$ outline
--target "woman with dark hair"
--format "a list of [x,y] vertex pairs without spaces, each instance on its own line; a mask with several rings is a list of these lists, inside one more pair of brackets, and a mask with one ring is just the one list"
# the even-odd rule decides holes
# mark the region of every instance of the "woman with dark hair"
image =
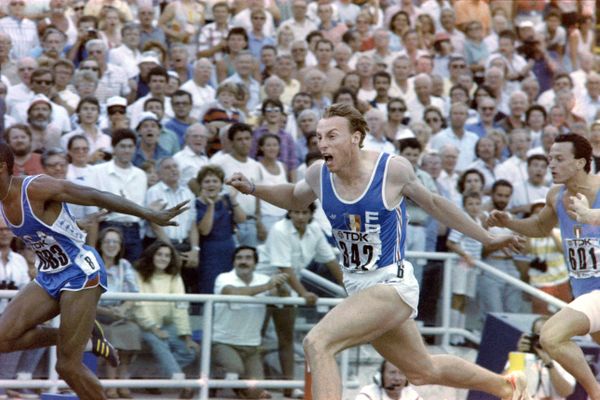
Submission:
[[210,164],[203,167],[198,173],[196,180],[199,193],[195,204],[197,215],[197,224],[200,236],[200,255],[198,273],[199,293],[213,293],[215,280],[218,275],[231,269],[231,262],[235,248],[234,233],[235,224],[244,222],[246,217],[236,200],[238,192],[233,191],[231,195],[222,193],[224,178],[224,172],[220,167]]
[[[97,318],[101,323],[106,336],[119,352],[120,363],[119,367],[113,367],[106,363],[106,375],[108,379],[129,379],[129,366],[135,353],[141,349],[141,331],[139,325],[134,320],[133,311],[136,303],[129,301],[118,301],[102,300],[97,307]],[[109,292],[123,292],[138,293],[139,289],[134,269],[124,257],[123,236],[120,229],[113,227],[108,227],[101,231],[95,248],[101,256],[106,267]],[[109,399],[120,398],[132,398],[129,388],[110,388],[106,390],[106,394]]]
[[406,116],[407,108],[405,101],[401,98],[397,97],[389,99],[387,106],[387,121],[384,129],[386,137],[394,143],[396,142],[398,136],[404,133],[408,129],[407,124],[410,119]]
[[463,207],[463,201],[462,197],[465,193],[471,193],[475,192],[480,194],[482,199],[482,204],[486,203],[489,199],[489,197],[483,195],[484,191],[485,183],[485,178],[482,172],[475,168],[471,168],[462,172],[457,182],[457,188],[458,192],[461,196],[460,198],[456,199],[456,203],[459,207]]
[[61,137],[61,147],[66,148],[71,137],[75,135],[81,135],[85,136],[89,144],[89,157],[88,162],[92,164],[105,159],[106,153],[112,153],[111,137],[100,130],[98,126],[98,122],[100,114],[100,105],[98,99],[92,96],[88,96],[81,99],[76,109],[78,128],[71,132]]
[[[135,310],[135,317],[142,329],[142,339],[148,344],[162,371],[163,375],[170,379],[185,379],[183,369],[194,361],[200,348],[198,344],[192,340],[192,334],[188,312],[188,304],[179,302],[140,302]],[[140,293],[185,294],[184,284],[180,274],[180,262],[176,251],[170,244],[157,240],[144,251],[141,257],[135,264]],[[180,398],[192,398],[193,393],[192,389],[183,389]]]
[[245,29],[241,27],[234,27],[230,29],[226,39],[226,46],[222,52],[218,55],[220,59],[216,63],[216,68],[218,81],[221,82],[228,77],[232,76],[235,72],[234,67],[234,62],[238,54],[243,50],[248,49],[249,40],[248,35]]
[[[267,133],[260,138],[258,142],[258,149],[257,156],[262,174],[262,179],[259,183],[269,185],[284,184],[289,182],[287,178],[287,172],[284,164],[278,160],[281,146],[280,145],[280,137],[274,134]],[[262,200],[260,204],[261,209],[260,213],[261,217],[261,222],[264,228],[264,231],[268,233],[273,225],[278,221],[285,217],[287,211]]]
[[426,124],[432,129],[431,135],[433,136],[440,132],[441,130],[446,128],[446,121],[440,109],[434,106],[427,106],[424,110],[423,115],[423,119]]
[[394,14],[390,20],[389,28],[390,32],[390,38],[389,47],[390,51],[395,52],[403,51],[404,47],[402,43],[402,37],[411,27],[410,22],[410,18],[407,12],[401,10]]

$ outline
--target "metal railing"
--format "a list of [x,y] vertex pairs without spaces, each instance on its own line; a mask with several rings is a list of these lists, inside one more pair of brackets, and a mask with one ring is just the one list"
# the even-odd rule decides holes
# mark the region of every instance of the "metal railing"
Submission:
[[[201,344],[200,367],[200,376],[196,379],[142,379],[100,380],[104,387],[141,388],[199,388],[200,399],[204,400],[208,399],[209,388],[303,388],[305,382],[301,380],[240,380],[210,379],[213,305],[219,303],[267,304],[288,305],[305,305],[304,299],[291,297],[257,297],[232,295],[184,294],[106,293],[101,298],[107,300],[138,301],[163,301],[198,303],[204,303],[202,322],[203,337]],[[459,256],[451,253],[407,252],[407,258],[413,259],[418,258],[443,261],[442,320],[440,327],[420,327],[420,333],[428,335],[442,336],[441,347],[448,347],[451,333],[461,335],[478,344],[481,339],[465,329],[450,327],[450,315],[452,292],[452,270],[453,260]],[[54,392],[68,385],[58,377],[55,371],[56,351],[53,346],[50,350],[48,379],[26,380],[0,380],[0,388],[48,388]],[[481,261],[476,261],[476,267],[500,279],[545,302],[560,308],[564,307],[566,303],[519,280]],[[345,289],[309,271],[302,271],[301,276],[325,287],[330,291],[339,295],[345,295]],[[349,351],[342,352],[340,361],[342,382],[345,388],[354,388],[358,386],[358,381],[348,379]],[[321,306],[332,307],[344,300],[340,298],[319,298],[316,305]],[[18,291],[0,291],[0,298],[13,298]]]

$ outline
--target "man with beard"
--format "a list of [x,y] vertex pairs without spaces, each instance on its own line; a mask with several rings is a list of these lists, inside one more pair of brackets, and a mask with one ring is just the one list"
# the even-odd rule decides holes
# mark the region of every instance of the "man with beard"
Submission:
[[[515,313],[520,311],[522,302],[521,291],[514,286],[493,276],[483,272],[478,281],[478,291],[480,306],[480,316],[483,322],[488,312],[510,312]],[[483,253],[483,261],[497,269],[518,279],[520,278],[519,272],[515,265],[511,254],[500,250],[489,253],[484,246]],[[509,203],[513,192],[513,186],[509,181],[502,179],[498,179],[492,187],[491,198],[491,207],[488,211],[498,210],[502,211],[507,209]],[[493,227],[488,229],[491,234],[499,235],[510,233],[510,229],[504,228]]]
[[48,148],[60,146],[61,130],[53,122],[53,118],[52,114],[53,108],[52,102],[44,95],[36,95],[27,108],[27,122],[31,130],[32,138],[32,147],[33,151],[42,151]]
[[[45,68],[38,68],[31,74],[31,89],[36,99],[44,97],[51,104],[51,119],[53,123],[60,131],[62,134],[72,131],[69,115],[65,108],[48,100],[52,96],[53,92],[54,78],[52,70]],[[29,113],[31,107],[29,103],[21,102],[11,111],[11,115],[19,122],[23,123],[28,121]]]
[[47,57],[53,62],[66,55],[64,51],[67,38],[65,34],[61,31],[52,27],[50,27],[45,30],[43,35],[40,49],[34,49],[32,53],[36,58],[43,57]]
[[43,173],[40,154],[32,152],[32,134],[30,129],[27,125],[21,124],[17,124],[7,128],[4,134],[4,138],[14,154],[15,161],[13,171],[13,175],[17,176],[30,175],[35,175]]

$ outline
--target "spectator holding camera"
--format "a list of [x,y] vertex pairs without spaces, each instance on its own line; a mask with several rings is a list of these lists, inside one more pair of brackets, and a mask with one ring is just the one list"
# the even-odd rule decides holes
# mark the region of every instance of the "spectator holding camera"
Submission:
[[549,318],[548,316],[541,316],[532,323],[531,334],[524,333],[519,340],[517,344],[517,351],[527,353],[531,353],[535,355],[535,371],[537,371],[537,377],[534,373],[529,375],[528,388],[530,396],[536,399],[543,400],[558,400],[563,399],[569,396],[573,393],[576,383],[575,378],[565,371],[561,365],[554,361],[546,351],[540,346],[539,336],[543,326]]

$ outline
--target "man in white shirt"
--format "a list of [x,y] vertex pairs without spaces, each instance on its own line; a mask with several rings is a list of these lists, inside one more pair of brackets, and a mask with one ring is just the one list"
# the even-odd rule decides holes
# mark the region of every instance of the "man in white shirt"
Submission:
[[167,84],[169,77],[165,68],[161,66],[152,68],[148,75],[148,84],[150,91],[146,96],[140,98],[134,103],[129,106],[127,111],[130,118],[131,127],[136,126],[142,112],[144,112],[144,105],[146,101],[151,98],[157,98],[163,101],[164,107],[164,113],[166,117],[173,118],[174,114],[171,103],[171,99],[166,95]]
[[196,224],[196,209],[193,204],[196,197],[186,185],[180,183],[180,170],[177,163],[173,157],[166,157],[158,161],[156,168],[160,181],[149,188],[146,194],[146,207],[163,207],[168,208],[173,207],[185,201],[189,201],[190,208],[173,219],[178,224],[174,226],[161,226],[147,222],[146,237],[147,246],[156,239],[172,244],[179,254],[183,268],[181,273],[187,293],[198,293],[193,289],[197,286],[198,274],[196,270],[199,258],[199,236]]
[[372,108],[364,115],[369,128],[369,131],[366,136],[363,144],[365,150],[371,150],[379,152],[386,152],[392,154],[396,154],[396,147],[385,137],[385,117],[382,111],[376,108]]
[[[261,172],[259,163],[255,160],[249,157],[252,141],[252,127],[246,124],[240,123],[232,124],[227,133],[228,138],[231,145],[231,153],[220,156],[217,164],[222,168],[227,179],[237,172],[243,172],[251,182],[256,183],[261,181]],[[246,221],[242,223],[238,223],[238,241],[240,245],[244,245],[256,247],[259,241],[259,230],[261,230],[260,236],[266,236],[266,234],[260,220],[260,206],[259,201],[253,196],[240,193],[237,198],[240,206],[246,215]]]
[[441,163],[442,169],[438,178],[437,181],[441,186],[447,195],[447,198],[451,200],[456,204],[461,202],[461,196],[458,192],[457,185],[459,175],[456,170],[456,166],[460,151],[454,144],[445,144],[440,148],[439,153],[441,157]]
[[129,82],[127,74],[124,69],[107,61],[107,45],[100,39],[93,39],[86,43],[85,48],[89,56],[98,62],[99,69],[98,73],[99,75],[98,86],[95,93],[100,103],[104,103],[109,98],[115,96],[119,96],[127,98],[131,91],[131,86],[134,84]]
[[[212,349],[213,361],[223,374],[235,374],[237,378],[260,380],[264,379],[264,375],[260,345],[262,340],[261,332],[266,312],[266,305],[255,303],[216,303],[213,326]],[[222,295],[267,296],[271,290],[275,293],[282,288],[287,279],[286,275],[282,273],[276,274],[271,277],[260,273],[254,272],[258,259],[255,247],[239,246],[234,252],[232,271],[219,274],[215,280],[214,294]],[[243,391],[247,398],[267,398],[259,396],[269,394],[259,389],[249,389]]]
[[460,153],[456,167],[456,171],[463,171],[476,159],[475,150],[475,146],[479,138],[477,134],[467,130],[464,127],[468,114],[468,108],[464,103],[456,102],[452,104],[450,111],[450,126],[432,137],[430,141],[430,145],[432,149],[440,150],[443,145],[451,144],[460,149]]
[[206,105],[215,100],[216,96],[216,92],[214,88],[209,85],[210,80],[213,72],[213,64],[208,58],[200,58],[195,61],[193,65],[193,73],[192,78],[183,84],[179,89],[186,91],[191,94],[193,106],[190,116],[195,119],[199,119],[201,117]]
[[495,174],[497,180],[502,179],[506,180],[512,183],[522,182],[527,179],[527,152],[530,148],[531,142],[531,137],[529,132],[524,129],[514,129],[508,137],[509,139],[509,149],[513,155],[505,161],[500,164],[496,167]]
[[7,33],[10,37],[12,42],[12,58],[17,59],[29,55],[32,49],[39,47],[40,43],[36,24],[25,17],[25,0],[8,0],[8,15],[0,20],[0,31]]
[[292,13],[293,17],[281,23],[280,29],[286,26],[289,26],[294,34],[294,40],[304,40],[309,33],[318,29],[314,22],[307,18],[307,4],[306,0],[293,0],[292,5]]
[[242,50],[237,56],[234,63],[235,74],[234,74],[222,82],[226,83],[228,82],[237,83],[241,83],[245,86],[249,93],[250,98],[249,99],[247,105],[248,110],[255,110],[260,104],[260,83],[253,78],[253,72],[255,61],[251,53],[247,50]]
[[588,125],[595,121],[600,110],[600,74],[594,71],[592,71],[587,75],[586,88],[585,94],[578,99],[581,100],[577,102],[576,110],[574,110],[574,114],[580,115],[585,118]]
[[445,109],[444,101],[440,98],[432,95],[432,82],[431,77],[426,74],[421,73],[415,77],[413,83],[415,95],[405,99],[410,117],[412,121],[421,121],[423,118],[423,111],[428,106],[434,106],[443,112]]
[[393,77],[389,93],[390,97],[399,97],[406,101],[406,100],[415,96],[414,91],[413,80],[409,79],[411,70],[411,62],[407,55],[402,54],[395,58],[392,64],[392,73]]
[[273,16],[264,6],[264,0],[248,0],[244,9],[233,16],[231,25],[243,27],[248,32],[252,32],[251,14],[252,10],[257,9],[265,10],[264,11],[266,15],[266,20],[263,29],[263,36],[273,38],[275,35],[275,28]]
[[8,88],[6,99],[6,111],[8,115],[18,102],[29,102],[34,95],[34,94],[30,87],[31,81],[31,75],[38,66],[37,61],[31,57],[22,57],[17,62],[17,73],[20,80],[20,83],[13,85]]
[[127,23],[121,28],[122,44],[118,47],[114,48],[109,51],[109,62],[120,67],[125,70],[128,79],[134,79],[140,72],[138,65],[141,58],[141,54],[138,48],[140,41],[140,29],[138,25],[133,23]]
[[[118,129],[112,133],[113,160],[95,165],[90,175],[90,186],[100,190],[116,194],[136,203],[141,206],[145,205],[147,186],[147,178],[144,171],[136,167],[132,163],[136,147],[137,135],[129,129]],[[124,257],[131,262],[137,261],[143,250],[141,235],[141,218],[130,215],[113,212],[107,215],[105,219],[100,225],[100,229],[111,226],[119,228],[123,231],[125,253]]]
[[525,181],[517,182],[513,185],[513,193],[509,207],[509,211],[513,214],[518,214],[522,216],[531,212],[533,202],[539,199],[545,199],[550,187],[545,184],[545,180],[548,168],[548,160],[545,155],[539,154],[532,154],[527,159],[527,178]]
[[194,123],[186,130],[184,139],[185,143],[184,148],[173,156],[179,167],[180,173],[180,185],[187,185],[190,180],[195,179],[200,169],[209,162],[205,152],[209,135],[205,126],[199,123]]

